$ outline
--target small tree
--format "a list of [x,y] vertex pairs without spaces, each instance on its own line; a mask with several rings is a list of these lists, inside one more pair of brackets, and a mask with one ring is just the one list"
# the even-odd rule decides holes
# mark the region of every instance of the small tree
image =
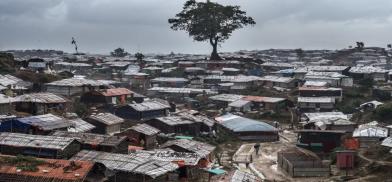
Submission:
[[389,121],[391,121],[392,115],[392,104],[390,103],[386,104],[385,104],[376,108],[376,110],[374,110],[374,115],[375,119],[382,121],[388,121],[388,123],[392,123]]
[[302,60],[304,57],[305,56],[304,53],[303,49],[299,48],[300,49],[296,49],[295,51],[300,60]]
[[138,52],[135,54],[135,56],[141,67],[144,67],[145,64],[144,60],[144,56],[145,57],[142,53]]
[[126,52],[123,48],[119,48],[115,49],[113,52],[109,53],[112,55],[110,56],[119,57],[124,57],[130,53]]
[[223,42],[229,38],[234,30],[242,28],[248,25],[254,25],[255,23],[252,17],[246,16],[246,12],[241,10],[239,6],[225,6],[217,3],[211,2],[207,0],[207,2],[197,2],[194,0],[188,0],[184,5],[183,9],[180,13],[176,14],[175,18],[168,19],[169,25],[170,23],[173,30],[184,30],[188,32],[191,37],[196,41],[209,41],[209,42],[213,48],[210,59],[213,60],[219,60],[221,59],[217,52],[217,48],[218,44]]
[[371,78],[364,78],[360,80],[359,79],[359,84],[364,88],[365,88],[369,89],[373,87],[374,83],[373,79]]

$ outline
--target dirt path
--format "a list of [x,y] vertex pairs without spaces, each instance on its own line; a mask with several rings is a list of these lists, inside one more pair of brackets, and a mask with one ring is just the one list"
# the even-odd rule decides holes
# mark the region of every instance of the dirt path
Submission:
[[392,166],[392,162],[385,161],[381,161],[372,159],[370,159],[362,154],[364,153],[362,152],[358,152],[358,156],[362,159],[368,161],[369,163],[373,163],[373,162],[377,164],[382,165]]

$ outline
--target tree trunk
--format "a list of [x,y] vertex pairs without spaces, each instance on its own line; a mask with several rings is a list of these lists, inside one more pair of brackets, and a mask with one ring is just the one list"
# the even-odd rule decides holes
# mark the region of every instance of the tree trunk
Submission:
[[210,38],[210,43],[213,48],[213,50],[210,57],[210,60],[222,60],[222,59],[219,55],[217,51],[218,39],[219,38]]

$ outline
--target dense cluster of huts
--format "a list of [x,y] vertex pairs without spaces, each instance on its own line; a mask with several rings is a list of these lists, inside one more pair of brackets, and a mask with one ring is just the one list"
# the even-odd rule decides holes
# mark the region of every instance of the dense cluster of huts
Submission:
[[[240,142],[252,142],[257,144],[241,148],[232,159],[248,164],[256,160],[260,145],[281,140],[284,121],[276,121],[272,116],[288,114],[292,117],[286,121],[297,134],[296,143],[290,149],[278,152],[276,157],[279,170],[292,177],[304,177],[327,176],[331,174],[331,164],[323,161],[333,153],[337,156],[336,165],[342,169],[354,168],[357,150],[377,144],[392,148],[391,128],[377,122],[359,124],[350,120],[352,115],[339,111],[336,106],[344,100],[344,90],[356,88],[361,81],[369,79],[375,82],[388,83],[390,76],[384,51],[374,48],[352,53],[347,59],[353,62],[351,66],[334,65],[333,61],[325,58],[340,53],[336,51],[307,51],[301,54],[294,50],[245,51],[221,54],[226,60],[219,61],[207,60],[201,55],[148,55],[142,62],[131,56],[119,58],[99,55],[68,55],[46,58],[17,58],[16,65],[20,66],[19,72],[51,74],[64,77],[55,81],[38,85],[9,74],[0,75],[0,162],[0,178],[10,181],[34,178],[38,180],[63,181],[155,181],[218,180],[222,175],[233,181],[262,181],[257,171],[253,175],[248,171],[223,169],[218,163],[216,145],[208,144],[225,134]],[[384,103],[372,101],[360,106],[375,108]],[[28,169],[24,168],[11,159],[31,165]]]

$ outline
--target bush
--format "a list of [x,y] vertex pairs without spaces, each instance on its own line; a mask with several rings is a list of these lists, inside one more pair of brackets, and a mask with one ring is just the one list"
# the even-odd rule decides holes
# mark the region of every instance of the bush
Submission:
[[366,78],[359,80],[359,85],[360,85],[364,88],[368,89],[373,87],[374,83],[373,79],[371,78]]
[[386,104],[385,104],[381,106],[380,106],[374,110],[374,116],[377,120],[384,121],[391,121],[392,115],[392,104],[390,103]]
[[86,104],[85,106],[85,104],[80,102],[80,100],[76,99],[75,99],[73,103],[73,112],[75,112],[78,116],[83,118],[83,117],[87,116],[88,112],[88,108]]

